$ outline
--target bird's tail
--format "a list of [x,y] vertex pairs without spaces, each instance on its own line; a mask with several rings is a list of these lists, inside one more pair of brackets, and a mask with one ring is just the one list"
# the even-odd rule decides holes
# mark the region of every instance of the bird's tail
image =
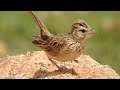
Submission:
[[42,22],[34,11],[28,11],[35,21],[39,27],[41,31],[40,36],[41,34],[41,38],[44,40],[47,40],[48,39],[52,36],[48,30]]

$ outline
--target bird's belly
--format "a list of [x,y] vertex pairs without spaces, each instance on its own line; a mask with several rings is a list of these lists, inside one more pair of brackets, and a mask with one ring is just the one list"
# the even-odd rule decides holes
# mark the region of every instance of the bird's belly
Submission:
[[66,61],[70,61],[75,59],[80,56],[81,53],[79,52],[74,52],[70,53],[61,53],[53,55],[51,54],[46,53],[49,59],[54,59],[60,61],[64,61],[62,62]]

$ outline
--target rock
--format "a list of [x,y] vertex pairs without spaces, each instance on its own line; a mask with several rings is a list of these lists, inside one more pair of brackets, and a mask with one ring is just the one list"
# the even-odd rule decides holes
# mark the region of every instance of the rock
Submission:
[[71,61],[63,62],[61,62],[54,60],[55,63],[61,67],[65,67],[63,69],[59,70],[58,69],[47,57],[44,51],[37,51],[35,52],[28,52],[28,53],[24,55],[25,54],[14,56],[10,56],[3,58],[0,59],[0,78],[3,79],[120,79],[120,76],[111,68],[107,65],[101,65],[90,57],[91,56],[86,55],[82,55],[75,60]]

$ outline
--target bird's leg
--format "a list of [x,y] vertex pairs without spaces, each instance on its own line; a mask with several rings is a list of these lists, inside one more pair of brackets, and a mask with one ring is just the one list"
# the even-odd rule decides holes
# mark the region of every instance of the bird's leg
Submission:
[[59,71],[64,72],[62,71],[67,72],[74,74],[74,75],[78,75],[74,69],[69,69],[64,66],[61,67],[55,63],[52,59],[48,59],[58,68]]
[[61,72],[61,67],[55,63],[52,59],[48,59],[58,68]]

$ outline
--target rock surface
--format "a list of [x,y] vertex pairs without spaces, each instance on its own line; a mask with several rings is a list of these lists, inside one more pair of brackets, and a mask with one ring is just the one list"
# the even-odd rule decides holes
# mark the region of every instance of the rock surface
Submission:
[[28,52],[28,53],[24,55],[25,54],[14,56],[10,56],[3,58],[0,59],[0,78],[3,79],[120,79],[120,76],[111,68],[107,65],[101,65],[90,57],[91,56],[86,55],[82,55],[75,60],[71,61],[64,62],[60,62],[55,60],[53,61],[55,62],[61,67],[65,67],[64,69],[60,70],[50,61],[49,60],[46,55],[44,51],[37,51],[35,52]]

